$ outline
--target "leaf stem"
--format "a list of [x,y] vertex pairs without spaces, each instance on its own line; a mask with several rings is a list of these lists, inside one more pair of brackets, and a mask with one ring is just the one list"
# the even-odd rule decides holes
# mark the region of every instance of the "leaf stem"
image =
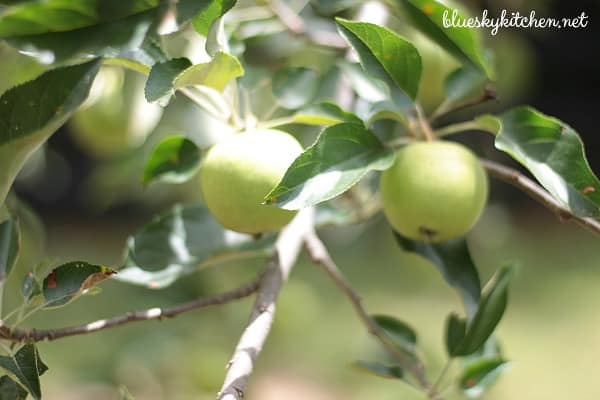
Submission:
[[434,399],[439,398],[439,394],[438,390],[440,386],[450,369],[454,359],[453,358],[449,358],[445,364],[439,375],[431,387],[428,393],[429,398]]
[[430,142],[435,140],[435,136],[433,132],[429,123],[425,117],[424,113],[420,105],[416,103],[415,108],[420,129],[426,140],[426,141]]
[[475,121],[468,121],[454,124],[438,129],[434,131],[434,135],[439,138],[453,134],[470,130],[481,130],[480,125]]
[[283,117],[270,120],[258,123],[257,127],[261,129],[267,129],[284,125],[286,125],[294,123],[295,121],[293,116],[286,116],[288,117]]

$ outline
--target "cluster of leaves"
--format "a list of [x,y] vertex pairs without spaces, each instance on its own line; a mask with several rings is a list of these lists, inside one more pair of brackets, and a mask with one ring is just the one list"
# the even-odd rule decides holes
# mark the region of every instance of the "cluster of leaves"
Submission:
[[[51,0],[18,3],[5,8],[0,15],[0,39],[52,67],[35,79],[6,91],[0,98],[0,205],[4,205],[0,226],[0,282],[4,282],[18,258],[20,242],[18,218],[4,203],[16,176],[29,157],[76,111],[87,97],[94,78],[103,64],[120,66],[146,75],[145,98],[166,108],[177,91],[184,94],[216,118],[241,129],[238,104],[244,103],[234,82],[245,73],[245,64],[228,46],[223,16],[236,4],[235,0],[181,0],[175,3],[156,0],[132,1],[81,0],[75,3]],[[352,84],[354,92],[367,105],[354,113],[316,96],[325,79],[313,68],[287,66],[276,71],[271,82],[271,95],[286,114],[277,122],[325,126],[314,142],[292,164],[281,181],[266,197],[264,203],[291,210],[319,205],[324,221],[353,222],[357,216],[348,210],[332,214],[331,200],[339,198],[372,172],[385,170],[394,163],[394,148],[373,129],[382,121],[393,121],[405,133],[411,132],[420,118],[418,99],[423,67],[419,50],[411,41],[385,27],[369,23],[327,18],[358,56],[361,64],[341,61],[335,65]],[[179,206],[157,217],[128,240],[125,258],[115,279],[152,288],[162,288],[200,268],[233,258],[268,255],[273,245],[272,235],[257,239],[222,229],[202,205]],[[449,284],[458,290],[465,307],[465,316],[449,315],[445,343],[450,359],[460,357],[463,362],[460,385],[469,396],[479,395],[506,364],[492,335],[504,312],[512,266],[501,267],[482,292],[479,276],[464,240],[434,245],[397,238],[402,250],[419,253],[437,267]],[[579,135],[566,124],[525,106],[497,116],[484,115],[469,125],[494,134],[496,148],[507,153],[529,170],[545,189],[575,216],[600,218],[600,182],[589,167]],[[448,8],[435,0],[396,0],[390,6],[401,11],[415,27],[463,64],[446,78],[446,98],[440,109],[451,110],[483,96],[495,74],[475,29],[443,28],[441,16]],[[63,306],[115,272],[112,268],[75,261],[54,268],[48,273],[33,271],[25,277],[22,290],[24,301],[19,317],[35,309]],[[154,182],[183,183],[192,177],[202,161],[202,150],[186,135],[171,135],[158,143],[148,158],[142,177],[145,186]],[[26,391],[40,399],[39,376],[47,369],[30,343],[0,360],[8,375],[0,378],[0,392],[9,399],[22,399]],[[188,58],[168,56],[157,30],[174,16],[177,30],[190,26],[206,39],[207,61],[195,64]],[[400,350],[417,360],[416,333],[404,323],[390,316],[374,316],[375,321]],[[361,362],[360,367],[389,378],[407,378],[401,366]],[[330,16],[361,1],[311,2],[315,10]]]

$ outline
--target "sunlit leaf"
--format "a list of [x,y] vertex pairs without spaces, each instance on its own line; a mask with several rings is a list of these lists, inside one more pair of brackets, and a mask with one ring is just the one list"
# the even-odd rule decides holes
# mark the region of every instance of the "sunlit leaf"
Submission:
[[418,91],[422,69],[421,58],[415,46],[410,42],[384,27],[369,23],[355,22],[337,18],[336,21],[342,35],[358,53],[363,68],[374,77],[395,85],[414,100]]
[[471,64],[485,73],[485,75],[493,79],[493,73],[492,69],[486,61],[483,55],[483,49],[481,45],[477,30],[473,28],[449,26],[444,26],[445,21],[452,18],[453,11],[457,14],[462,21],[465,18],[460,11],[447,6],[436,0],[396,0],[397,3],[402,5],[406,13],[411,19],[415,27],[455,57],[464,62]]
[[29,2],[9,8],[0,16],[0,37],[19,49],[37,55],[39,59],[46,63],[61,61],[75,56],[115,54],[126,49],[134,49],[141,46],[150,28],[167,9],[165,3],[157,0],[135,0],[126,2],[113,0],[80,0],[76,2],[67,2],[60,0]]
[[266,204],[275,204],[281,208],[293,210],[311,206],[330,199],[339,195],[349,189],[371,170],[385,170],[393,164],[394,158],[394,151],[384,147],[375,135],[361,125],[353,123],[343,123],[331,126],[322,131],[314,144],[303,152],[290,166],[281,181],[265,198]]
[[148,77],[145,88],[145,96],[148,102],[157,102],[162,106],[166,106],[170,100],[175,91],[174,85],[174,81],[184,70],[192,65],[191,61],[186,58],[175,58],[163,62],[157,63],[153,65]]
[[64,305],[68,303],[87,290],[98,284],[115,273],[115,270],[104,266],[93,265],[85,262],[75,261],[60,266],[53,269],[46,277],[43,281],[42,290],[45,301],[45,307],[56,307]]
[[157,217],[134,236],[128,239],[125,267],[115,276],[117,280],[158,289],[169,285],[179,278],[214,263],[231,259],[269,254],[273,244],[273,235],[266,235],[260,239],[256,239],[251,236],[223,229],[203,205],[185,206],[177,205],[170,212]]
[[507,112],[500,117],[501,123],[500,130],[495,141],[495,147],[507,153],[527,168],[544,187],[564,206],[580,217],[600,217],[600,180],[594,174],[587,161],[582,141],[576,131],[566,124],[556,119],[543,114],[534,109],[527,107],[520,107]]
[[357,116],[349,112],[344,111],[336,104],[328,102],[324,102],[304,107],[293,115],[294,122],[312,125],[332,125],[344,122],[353,122],[359,124],[363,123]]
[[208,35],[210,28],[215,21],[223,15],[236,4],[236,0],[193,0],[191,7],[197,7],[195,14],[192,20],[192,24],[197,32],[204,36]]
[[11,89],[4,93],[0,98],[0,204],[2,204],[17,174],[29,156],[44,142],[67,120],[71,114],[86,98],[94,78],[100,66],[100,60],[94,60],[86,63],[57,69],[46,72],[36,79]]
[[0,356],[0,367],[11,373],[18,381],[32,396],[36,400],[41,400],[41,392],[39,378],[48,368],[40,359],[36,346],[33,344],[26,344],[19,349],[13,356]]
[[413,241],[394,233],[398,243],[404,250],[414,252],[424,257],[433,263],[440,271],[447,282],[458,290],[468,315],[472,317],[477,310],[480,298],[481,286],[479,275],[473,262],[466,242],[463,238],[441,243],[429,243],[417,241]]
[[157,144],[146,164],[143,176],[143,183],[146,185],[155,181],[161,181],[171,183],[181,183],[186,181],[193,176],[199,166],[200,160],[200,151],[194,142],[183,136],[169,136]]

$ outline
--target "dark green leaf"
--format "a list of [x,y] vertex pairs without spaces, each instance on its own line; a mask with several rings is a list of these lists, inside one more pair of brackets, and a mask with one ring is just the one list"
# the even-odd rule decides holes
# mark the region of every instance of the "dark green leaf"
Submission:
[[38,351],[34,344],[27,344],[22,347],[13,356],[0,356],[0,366],[16,377],[20,384],[37,400],[41,400],[41,394],[39,378],[48,368],[40,359]]
[[355,22],[337,18],[336,21],[342,35],[355,50],[358,54],[364,69],[373,76],[386,82],[394,84],[414,100],[418,91],[422,69],[421,58],[415,46],[411,43],[388,29],[371,23]]
[[143,180],[144,186],[155,181],[162,181],[172,183],[183,183],[192,177],[198,168],[200,161],[200,151],[194,142],[183,136],[169,136],[161,141],[154,149],[147,162],[144,171]]
[[457,355],[457,351],[459,350],[466,333],[466,321],[453,313],[448,317],[446,325],[446,349],[449,355],[453,357]]
[[3,375],[5,376],[0,377],[0,400],[25,400],[28,394],[26,390],[7,375]]
[[418,253],[433,263],[440,271],[447,282],[458,290],[468,315],[472,317],[477,310],[479,302],[481,290],[480,278],[476,268],[471,258],[467,244],[464,238],[436,244],[414,241],[405,238],[395,233],[394,234],[398,243],[404,250]]
[[14,217],[10,217],[0,224],[0,283],[1,285],[13,268],[17,261],[21,247],[21,236],[18,222]]
[[196,6],[199,9],[193,18],[192,23],[196,31],[202,35],[207,37],[212,24],[236,4],[236,0],[221,0],[201,1],[195,0]]
[[9,90],[0,97],[0,204],[3,203],[10,187],[20,169],[30,155],[68,119],[71,114],[86,98],[94,78],[100,66],[99,59],[82,64],[65,67],[49,71],[34,80]]
[[460,378],[460,386],[467,397],[472,399],[481,397],[485,392],[495,381],[503,370],[508,366],[508,362],[500,358],[482,358],[468,364],[465,368]]
[[514,271],[514,266],[508,265],[501,268],[485,287],[477,312],[468,325],[466,335],[460,348],[455,351],[456,355],[469,355],[480,349],[492,334],[503,316],[507,304],[508,296],[508,285]]
[[89,55],[113,55],[121,51],[139,48],[151,26],[158,21],[167,8],[165,3],[157,0],[136,0],[129,2],[113,0],[82,0],[75,2],[67,2],[60,0],[52,0],[41,2],[31,2],[10,8],[0,16],[0,38],[5,39],[12,45],[31,54],[36,54],[46,63],[61,61],[73,57]]
[[106,279],[116,272],[113,269],[103,266],[94,265],[83,262],[77,261],[64,264],[52,270],[45,278],[42,285],[43,295],[45,300],[44,307],[56,307],[64,305],[68,303],[79,295]]
[[359,371],[380,377],[388,379],[403,379],[404,373],[400,366],[389,366],[376,362],[362,361],[358,361],[352,366]]
[[[483,71],[488,77],[493,78],[493,73],[491,68],[486,61],[483,55],[483,51],[478,34],[476,29],[463,27],[444,26],[444,13],[451,19],[454,9],[445,5],[438,1],[434,0],[396,0],[398,3],[403,5],[407,15],[410,17],[415,27],[451,54],[460,60],[468,63]],[[456,10],[461,20],[465,17],[457,10]]]
[[384,147],[374,134],[367,130],[361,125],[353,123],[344,123],[331,126],[322,131],[314,144],[303,152],[290,166],[281,181],[265,198],[266,204],[275,204],[281,208],[293,210],[311,206],[330,199],[341,194],[352,187],[368,172],[372,170],[384,170],[390,167],[394,161],[394,152]]
[[488,82],[487,77],[478,70],[469,66],[464,66],[452,72],[446,79],[444,88],[446,97],[446,102],[453,104],[461,104],[479,99],[486,95],[486,86]]
[[416,334],[412,328],[403,322],[393,317],[384,315],[376,315],[371,317],[372,319],[394,343],[397,347],[406,353],[414,356],[416,351],[416,344],[417,338]]
[[300,67],[288,67],[278,71],[273,77],[272,86],[273,93],[276,98],[278,103],[284,107],[290,109],[295,109],[308,103],[317,93],[319,84],[316,71],[308,68]]
[[294,122],[312,125],[331,125],[343,122],[353,122],[359,124],[363,123],[357,116],[352,113],[344,111],[337,104],[327,102],[311,105],[304,108],[295,113],[293,117]]
[[148,224],[136,235],[128,239],[125,267],[114,277],[118,280],[154,288],[166,287],[180,277],[217,262],[235,258],[270,254],[273,242],[273,235],[267,235],[256,241],[251,235],[241,234],[223,229],[214,219],[203,205],[184,206],[176,205],[172,211],[156,218]]
[[176,58],[170,60],[154,64],[149,74],[145,88],[145,96],[148,102],[157,102],[162,106],[168,105],[171,97],[175,92],[173,82],[179,74],[192,65],[191,61],[186,58]]
[[510,155],[527,168],[535,177],[559,202],[579,217],[600,217],[600,181],[594,174],[587,161],[583,144],[577,132],[567,125],[556,119],[545,115],[529,107],[522,107],[511,110],[501,116],[501,128],[495,140],[495,146]]

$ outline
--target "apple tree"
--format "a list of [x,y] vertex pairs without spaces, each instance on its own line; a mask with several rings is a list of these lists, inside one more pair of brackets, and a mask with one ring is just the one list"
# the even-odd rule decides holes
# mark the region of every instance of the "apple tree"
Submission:
[[[427,258],[462,300],[464,311],[448,314],[443,334],[449,363],[461,364],[459,373],[451,379],[469,398],[481,395],[507,365],[495,331],[507,307],[509,285],[515,269],[511,262],[500,266],[484,285],[464,237],[477,221],[486,203],[489,180],[500,180],[519,188],[553,213],[600,234],[600,182],[589,167],[579,134],[565,123],[528,106],[475,115],[467,120],[448,122],[452,113],[496,100],[496,62],[477,29],[443,26],[442,15],[455,9],[437,0],[389,0],[383,3],[354,0],[308,1],[260,0],[78,0],[0,0],[0,180],[0,299],[5,285],[19,283],[23,301],[15,310],[0,309],[1,399],[43,398],[39,379],[48,369],[35,343],[86,334],[138,321],[161,319],[255,295],[250,319],[231,358],[218,399],[241,399],[274,319],[278,296],[303,250],[346,296],[363,326],[381,346],[389,358],[355,362],[359,370],[412,385],[429,399],[443,399],[448,368],[432,372],[418,352],[417,331],[397,316],[370,313],[319,237],[321,227],[337,227],[364,221],[383,211],[400,248]],[[65,123],[73,124],[84,146],[101,158],[151,143],[136,174],[136,185],[150,190],[158,182],[176,186],[194,180],[204,200],[196,204],[177,204],[156,216],[127,240],[120,265],[98,265],[81,260],[42,266],[31,265],[29,273],[6,281],[20,255],[21,239],[18,195],[11,189],[19,172]],[[57,312],[107,279],[164,291],[175,281],[227,260],[264,257],[265,269],[255,280],[242,286],[166,308],[151,308],[81,325],[52,329],[22,327],[24,320],[51,307]],[[184,99],[203,113],[201,138],[182,131],[156,138],[151,132],[176,99]],[[476,150],[454,141],[452,135],[461,132],[481,133],[529,173],[476,156]]]

